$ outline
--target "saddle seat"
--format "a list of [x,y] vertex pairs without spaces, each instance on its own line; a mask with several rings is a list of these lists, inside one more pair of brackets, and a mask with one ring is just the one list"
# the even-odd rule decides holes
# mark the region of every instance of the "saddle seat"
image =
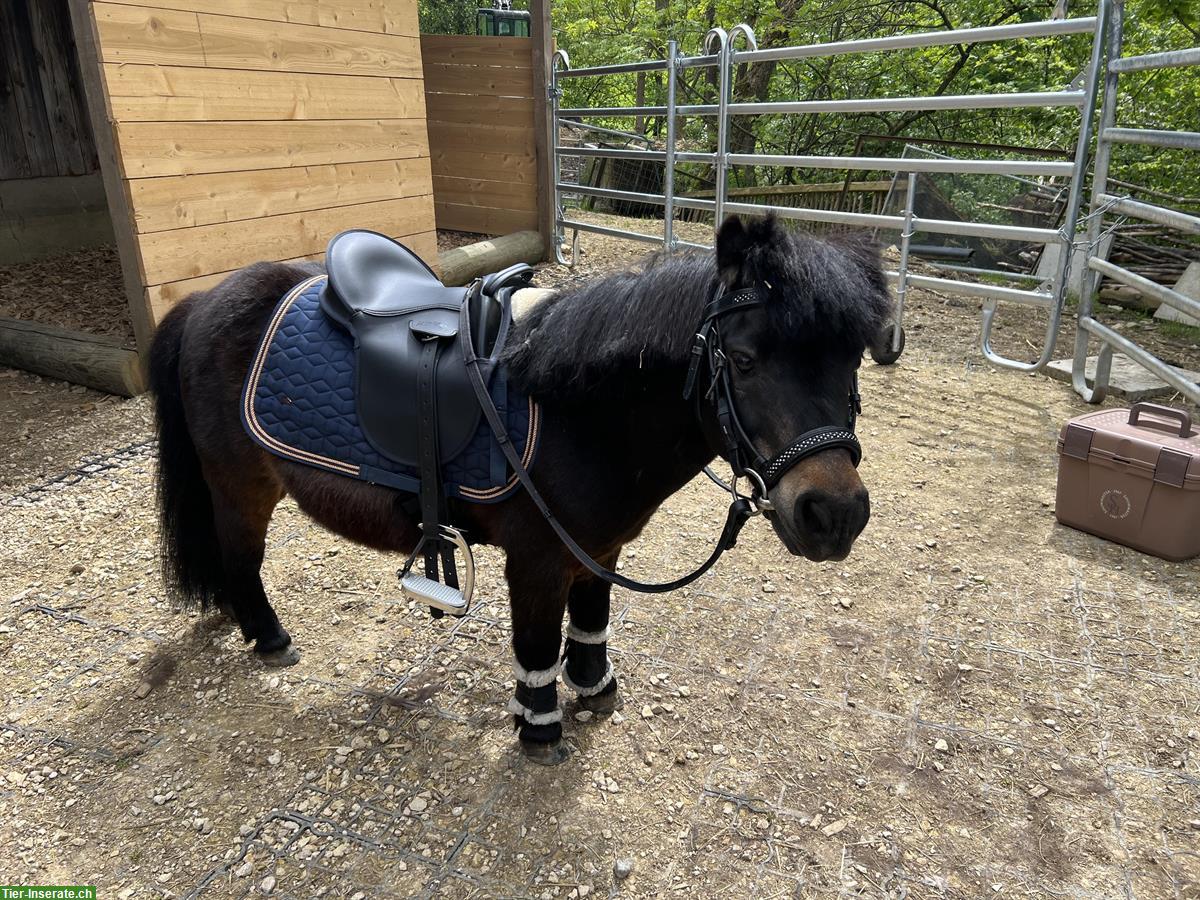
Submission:
[[323,314],[350,334],[356,346],[357,406],[363,433],[379,452],[401,464],[418,466],[421,455],[421,368],[427,341],[443,342],[435,358],[433,375],[436,404],[437,455],[441,464],[453,459],[467,447],[479,424],[482,412],[470,382],[458,336],[464,303],[474,348],[484,372],[490,377],[511,321],[509,299],[513,289],[527,286],[533,270],[525,264],[514,266],[465,287],[446,287],[414,252],[385,236],[365,229],[340,232],[329,242],[326,258],[327,280],[319,301]]

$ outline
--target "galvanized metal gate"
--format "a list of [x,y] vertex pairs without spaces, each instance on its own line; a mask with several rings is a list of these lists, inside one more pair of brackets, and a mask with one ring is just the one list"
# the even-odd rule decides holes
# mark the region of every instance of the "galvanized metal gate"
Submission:
[[[1105,220],[1112,217],[1126,217],[1163,225],[1191,235],[1200,235],[1200,217],[1134,198],[1115,189],[1110,182],[1109,170],[1115,145],[1136,144],[1200,152],[1200,133],[1117,127],[1116,120],[1120,76],[1166,69],[1200,66],[1200,47],[1128,57],[1122,56],[1124,0],[1115,0],[1108,30],[1108,51],[1105,69],[1103,106],[1098,131],[1092,199],[1085,244],[1087,275],[1078,310],[1072,377],[1074,388],[1088,402],[1101,402],[1107,394],[1113,353],[1116,349],[1180,392],[1193,403],[1200,404],[1200,385],[1190,381],[1150,352],[1096,318],[1094,299],[1101,280],[1106,277],[1134,289],[1139,293],[1200,320],[1200,302],[1107,261],[1104,251]],[[1101,342],[1093,382],[1089,387],[1085,371],[1091,337]]]
[[[808,222],[900,231],[898,268],[888,273],[897,293],[896,323],[886,345],[872,352],[878,362],[893,362],[903,349],[901,319],[908,287],[930,288],[982,301],[981,350],[993,364],[1023,371],[1038,371],[1051,359],[1060,328],[1079,229],[1095,109],[1108,42],[1119,39],[1121,20],[1118,0],[1101,0],[1096,16],[778,48],[758,48],[752,28],[742,23],[728,32],[716,27],[705,36],[703,56],[681,56],[676,40],[668,42],[666,59],[574,69],[562,50],[554,58],[550,105],[555,124],[552,158],[556,211],[556,251],[561,263],[575,260],[581,231],[674,248],[707,246],[679,239],[675,233],[677,209],[711,211],[717,224],[728,214],[762,215],[767,213]],[[986,42],[1010,42],[1090,34],[1092,41],[1087,68],[1073,86],[1039,92],[745,103],[732,102],[732,82],[736,65],[758,62],[824,58],[863,53]],[[729,136],[733,116],[804,115],[824,113],[1062,107],[1078,110],[1078,135],[1072,160],[839,156],[801,156],[729,153]],[[1062,227],[1050,228],[919,217],[914,208],[917,177],[923,173],[984,174],[1066,180]],[[893,172],[903,182],[906,200],[901,215],[890,215],[736,202],[729,199],[729,173],[732,166],[768,166]],[[913,273],[909,266],[910,239],[916,231],[1058,246],[1055,270],[1031,288]],[[615,107],[561,107],[562,87],[566,79],[591,79],[637,72],[666,73],[664,105]],[[664,116],[664,150],[560,146],[558,125],[594,118]],[[661,194],[564,183],[559,161],[570,156],[649,161],[664,164]],[[569,194],[658,205],[664,209],[662,236],[585,222],[567,215],[563,197]],[[992,348],[992,333],[998,307],[1008,302],[1046,311],[1044,340],[1036,360],[1009,359]],[[717,68],[718,103],[678,104],[678,73],[697,66]],[[681,151],[677,148],[678,120],[692,116],[716,116],[716,152]],[[678,196],[674,184],[678,163],[710,164],[716,177],[713,200]],[[1004,270],[967,268],[967,272],[1016,285],[1030,278]],[[573,231],[571,259],[562,256],[566,230]],[[1093,214],[1088,225],[1094,230],[1100,217]]]

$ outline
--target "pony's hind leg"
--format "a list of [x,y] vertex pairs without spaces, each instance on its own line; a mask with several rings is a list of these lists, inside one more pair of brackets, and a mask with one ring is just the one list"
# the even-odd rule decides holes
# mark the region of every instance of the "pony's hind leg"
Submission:
[[235,618],[245,640],[255,642],[254,653],[268,666],[287,666],[299,661],[299,653],[292,645],[290,635],[282,626],[268,600],[261,580],[260,569],[264,558],[266,533],[274,508],[282,497],[282,491],[272,486],[260,486],[253,489],[245,485],[235,498],[225,492],[214,489],[212,493],[214,518],[221,552],[224,578],[219,600],[220,606]]
[[[611,584],[588,574],[575,578],[568,595],[569,623],[564,653],[563,681],[565,685],[575,691],[580,707],[599,715],[609,715],[619,707],[618,685],[607,652],[609,628]],[[601,561],[606,568],[613,568],[618,554]]]

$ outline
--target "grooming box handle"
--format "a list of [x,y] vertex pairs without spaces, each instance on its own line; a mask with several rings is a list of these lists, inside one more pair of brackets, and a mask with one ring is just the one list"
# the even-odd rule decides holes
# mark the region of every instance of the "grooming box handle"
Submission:
[[[1130,411],[1128,423],[1133,426],[1139,426],[1139,416],[1143,413],[1178,420],[1180,424],[1178,435],[1185,438],[1191,436],[1191,418],[1187,411],[1157,404],[1140,402],[1134,404]],[[1165,423],[1150,421],[1140,427],[1150,427],[1163,428]]]

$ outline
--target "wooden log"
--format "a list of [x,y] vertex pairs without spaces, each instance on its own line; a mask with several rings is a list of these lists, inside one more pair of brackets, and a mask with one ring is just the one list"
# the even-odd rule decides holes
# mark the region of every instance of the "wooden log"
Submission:
[[1103,303],[1146,312],[1152,312],[1158,308],[1160,302],[1153,298],[1147,297],[1131,287],[1108,283],[1098,291],[1098,299]]
[[495,239],[478,242],[443,252],[438,255],[442,280],[448,285],[464,285],[473,278],[495,272],[520,262],[533,264],[542,260],[544,253],[544,240],[537,231],[518,231]]
[[120,339],[83,333],[28,321],[0,318],[0,365],[11,366],[49,377],[64,380],[122,396],[134,396],[147,390],[138,352],[125,346]]

